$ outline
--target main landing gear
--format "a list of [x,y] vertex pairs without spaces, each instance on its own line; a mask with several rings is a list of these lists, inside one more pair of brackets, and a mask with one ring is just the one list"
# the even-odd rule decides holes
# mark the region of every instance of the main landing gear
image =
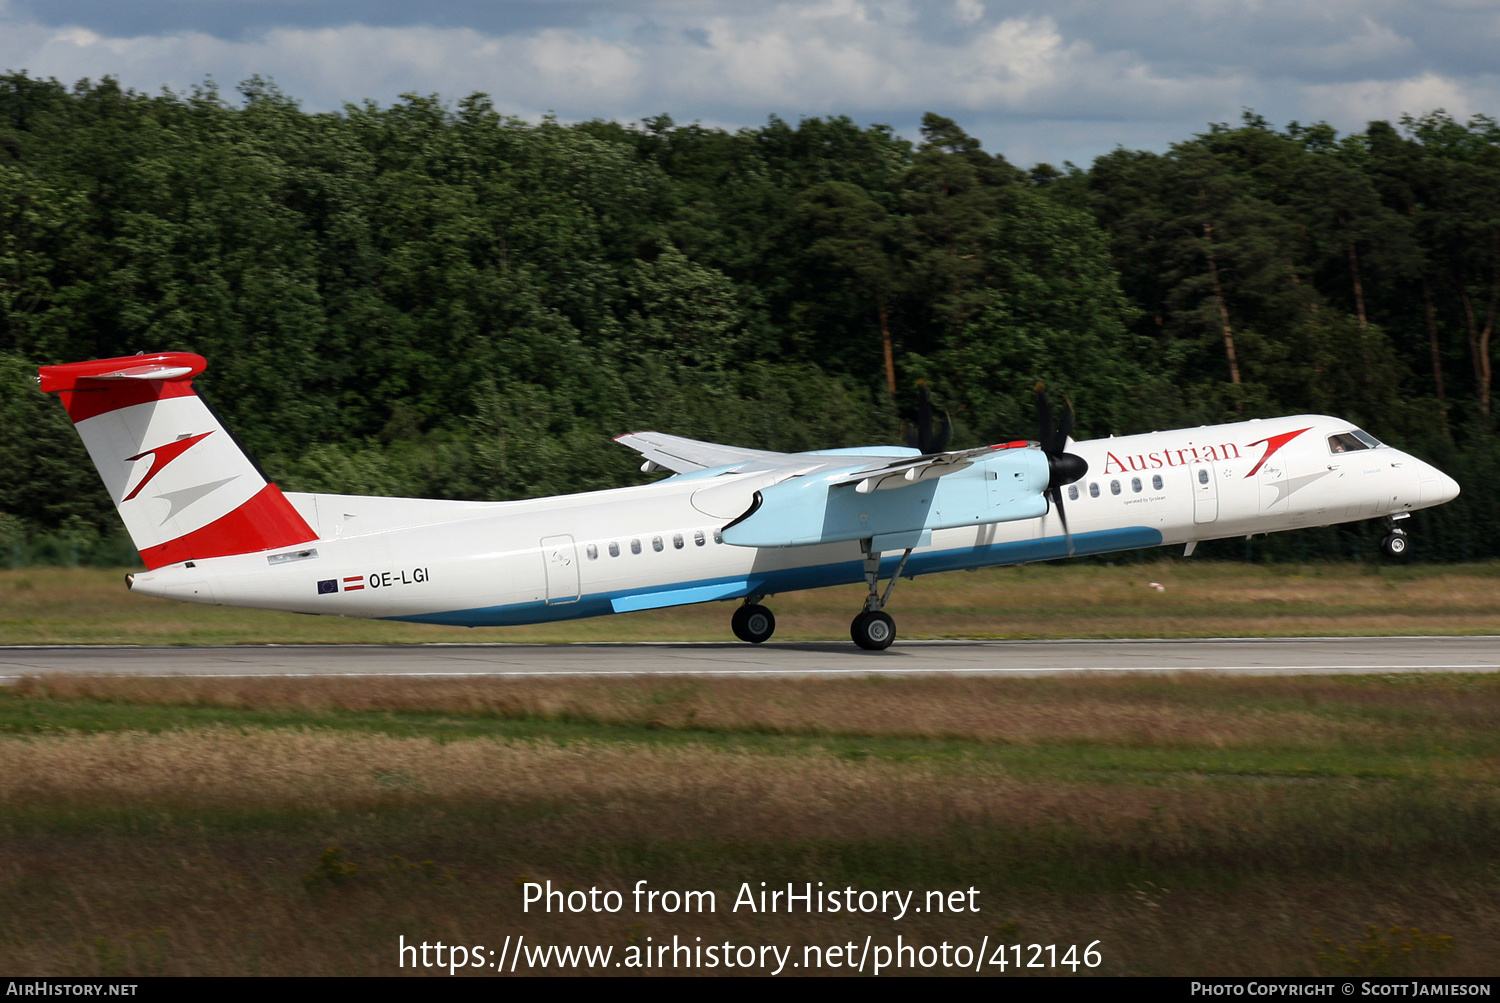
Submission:
[[[905,550],[883,593],[878,586],[881,552],[868,550],[869,541],[864,542],[864,574],[869,590],[863,609],[852,621],[850,631],[852,641],[862,649],[876,651],[887,649],[896,639],[894,619],[883,611],[912,552],[910,548]],[[736,637],[748,643],[759,644],[769,640],[775,631],[775,618],[771,611],[758,603],[764,595],[754,594],[746,598],[744,604],[735,610],[731,620],[731,627]]]
[[881,552],[869,550],[867,542],[864,551],[864,574],[869,590],[863,609],[852,621],[850,630],[852,641],[862,649],[874,651],[887,649],[895,641],[896,633],[894,619],[882,611],[889,599],[913,549],[907,547],[883,594],[878,589],[878,578]]
[[771,611],[757,602],[760,596],[752,596],[734,612],[731,622],[733,632],[741,640],[755,644],[763,643],[773,635],[775,628],[775,618]]
[[1392,517],[1390,521],[1390,531],[1381,539],[1380,544],[1383,553],[1387,556],[1393,558],[1403,558],[1408,552],[1409,542],[1406,532],[1400,527],[1398,519],[1406,518],[1404,515],[1399,517]]

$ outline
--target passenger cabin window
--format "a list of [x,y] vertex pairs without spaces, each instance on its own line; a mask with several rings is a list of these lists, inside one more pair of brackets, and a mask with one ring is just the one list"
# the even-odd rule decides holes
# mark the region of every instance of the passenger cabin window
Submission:
[[1162,490],[1164,486],[1162,475],[1154,475],[1152,479],[1153,487],[1156,490]]
[[1076,485],[1070,485],[1068,489],[1068,494],[1069,500],[1078,500],[1079,496],[1079,491]]
[[608,546],[608,552],[611,557],[618,557],[620,554],[620,550],[618,542],[611,541]]
[[1133,493],[1137,493],[1141,492],[1143,488],[1142,481],[1138,478],[1132,478],[1131,485]]
[[[1341,453],[1369,449],[1374,445],[1378,445],[1377,441],[1366,435],[1360,438],[1363,433],[1355,432],[1347,432],[1329,436],[1328,441],[1329,448],[1331,453]],[[1368,439],[1368,443],[1363,440]]]
[[661,552],[664,548],[663,539],[659,536],[652,538],[652,546],[654,551]]
[[1091,498],[1098,498],[1100,495],[1100,490],[1097,482],[1091,482],[1089,486],[1089,493]]
[[674,549],[683,549],[684,545],[684,537],[680,534],[673,534],[673,541]]
[[1110,490],[1112,495],[1119,495],[1121,492],[1121,486],[1119,480],[1112,480],[1110,484]]
[[630,546],[632,554],[638,555],[642,552],[641,543],[639,539],[632,539]]
[[696,546],[701,547],[705,545],[705,537],[703,531],[694,531],[694,542]]
[[713,539],[716,544],[722,544],[723,542],[722,533],[718,530],[713,531]]
[[586,548],[587,556],[589,560],[596,560],[598,557],[598,550],[597,546],[593,544],[589,544]]

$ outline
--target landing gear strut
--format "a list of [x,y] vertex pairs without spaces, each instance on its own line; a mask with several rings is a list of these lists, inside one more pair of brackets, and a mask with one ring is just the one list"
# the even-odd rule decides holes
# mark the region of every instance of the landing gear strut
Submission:
[[870,550],[868,540],[864,548],[864,574],[869,590],[862,612],[855,617],[851,624],[851,637],[855,644],[866,650],[884,650],[892,644],[896,635],[894,620],[882,610],[890,597],[913,549],[906,549],[883,594],[878,589],[878,580],[881,552]]
[[1393,516],[1390,526],[1390,531],[1381,539],[1380,544],[1383,553],[1392,558],[1402,558],[1408,553],[1409,541],[1405,530],[1400,527],[1398,521]]
[[775,630],[775,618],[770,610],[756,602],[761,596],[748,597],[746,603],[737,609],[732,616],[731,625],[734,634],[741,640],[755,644],[762,643],[770,638]]

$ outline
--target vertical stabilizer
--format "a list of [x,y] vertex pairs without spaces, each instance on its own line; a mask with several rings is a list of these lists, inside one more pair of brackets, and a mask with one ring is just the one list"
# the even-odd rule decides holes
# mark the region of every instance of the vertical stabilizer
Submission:
[[207,367],[203,357],[186,353],[161,353],[42,367],[39,371],[41,390],[59,393],[146,566],[153,569],[174,563],[293,546],[316,539],[316,535],[274,484],[269,483],[192,387],[191,379]]

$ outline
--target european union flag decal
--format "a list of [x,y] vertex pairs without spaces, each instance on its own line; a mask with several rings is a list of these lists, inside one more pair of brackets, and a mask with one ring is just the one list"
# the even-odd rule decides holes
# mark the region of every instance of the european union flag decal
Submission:
[[319,595],[336,593],[338,592],[337,579],[330,579],[328,580],[320,580],[317,587]]

